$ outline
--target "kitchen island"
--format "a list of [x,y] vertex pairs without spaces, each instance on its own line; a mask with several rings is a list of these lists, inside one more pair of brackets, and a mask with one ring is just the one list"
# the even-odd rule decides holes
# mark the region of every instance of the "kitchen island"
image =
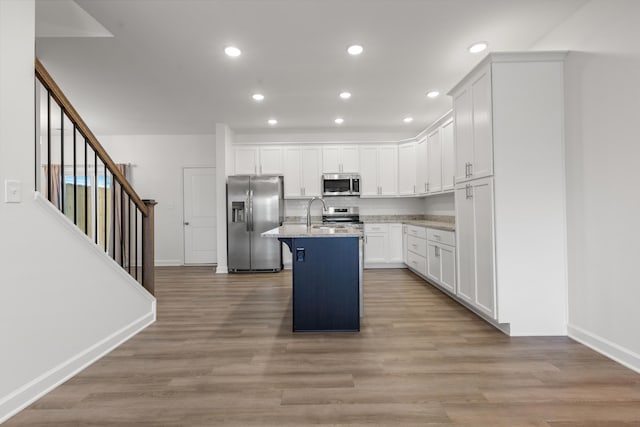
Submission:
[[263,238],[276,238],[287,245],[292,252],[293,288],[292,304],[293,308],[293,332],[314,331],[359,331],[362,308],[361,270],[362,266],[362,243],[363,231],[360,227],[314,225],[309,227],[299,224],[282,226],[262,233]]

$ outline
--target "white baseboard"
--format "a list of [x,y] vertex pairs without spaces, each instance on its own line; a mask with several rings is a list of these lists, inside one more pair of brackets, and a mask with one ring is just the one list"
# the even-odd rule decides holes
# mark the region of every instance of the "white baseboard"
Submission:
[[0,400],[0,424],[8,419],[32,403],[96,361],[151,324],[155,321],[155,302],[151,311],[113,334],[48,371],[6,396]]
[[364,269],[388,269],[407,268],[406,264],[402,263],[365,263],[364,265]]
[[160,260],[156,259],[153,265],[162,267],[167,266],[183,266],[184,264],[182,260],[175,260],[177,259],[171,260],[172,259],[166,260]]
[[640,355],[632,351],[595,334],[587,331],[577,326],[569,324],[568,327],[568,336],[584,345],[634,371],[640,373]]
[[228,274],[228,266],[224,266],[218,265],[216,268],[216,274]]

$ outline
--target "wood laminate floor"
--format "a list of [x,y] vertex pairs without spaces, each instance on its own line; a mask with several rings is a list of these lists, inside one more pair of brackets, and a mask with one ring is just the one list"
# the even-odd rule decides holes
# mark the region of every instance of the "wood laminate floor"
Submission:
[[215,275],[211,268],[178,267],[157,269],[157,322],[8,421],[6,426],[131,425],[194,426],[227,425],[408,425],[539,426],[558,427],[581,426],[640,426],[640,375],[565,337],[537,338],[509,338],[406,270],[369,270],[365,272],[365,316],[361,333],[315,333],[295,334],[291,333],[291,272],[253,275]]

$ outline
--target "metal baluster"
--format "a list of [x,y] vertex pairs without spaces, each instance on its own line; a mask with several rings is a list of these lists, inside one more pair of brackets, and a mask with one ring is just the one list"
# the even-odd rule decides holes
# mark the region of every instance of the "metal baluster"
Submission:
[[93,217],[95,218],[94,227],[94,240],[97,245],[98,243],[98,220],[99,222],[98,212],[98,162],[97,164],[98,158],[97,152],[94,148],[94,208]]
[[107,217],[107,168],[105,163],[104,168],[104,217],[103,221],[104,225],[104,249],[106,253],[107,251],[107,222],[108,224]]
[[83,136],[84,140],[84,178],[85,184],[84,191],[85,195],[84,200],[84,232],[88,237],[88,150],[87,146],[88,146],[86,137]]
[[60,104],[61,129],[60,128],[61,157],[60,172],[61,178],[59,204],[60,202],[60,209],[63,214],[65,213],[65,177],[64,169],[65,165],[64,152],[64,109]]
[[111,233],[112,237],[111,241],[112,253],[112,257],[115,261],[116,257],[116,248],[115,244],[116,240],[116,219],[115,214],[116,214],[115,210],[116,192],[116,180],[112,170],[112,184],[111,188],[112,190],[111,213],[112,211],[111,218]]
[[51,93],[49,89],[47,92],[47,197],[49,201],[52,201],[51,190],[51,184],[52,186],[51,177]]
[[78,226],[77,225],[77,166],[76,142],[76,125],[74,122],[73,127],[73,174],[74,184],[73,197],[74,195],[73,211],[74,225]]
[[[145,228],[146,227],[142,226],[141,233],[141,261],[142,259],[141,268],[141,284],[144,284],[145,276],[145,266],[144,268],[145,262],[144,263],[145,257]],[[142,216],[142,211],[141,214]]]
[[124,233],[124,198],[122,184],[120,184],[120,205],[121,224],[119,232],[120,236],[120,265],[124,267],[124,239],[123,241]]
[[127,234],[128,240],[127,249],[128,267],[128,271],[130,275],[131,273],[131,197],[132,196],[128,195],[127,214]]
[[135,279],[138,280],[138,210],[137,206],[134,206],[135,218],[135,246],[134,244],[135,252]]

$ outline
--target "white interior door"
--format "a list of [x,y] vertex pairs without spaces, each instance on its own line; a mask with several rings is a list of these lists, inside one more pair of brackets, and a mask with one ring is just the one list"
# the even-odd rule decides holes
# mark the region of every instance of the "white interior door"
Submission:
[[216,205],[215,168],[187,168],[183,169],[184,201],[184,230],[185,264],[212,264],[217,262],[216,243]]

